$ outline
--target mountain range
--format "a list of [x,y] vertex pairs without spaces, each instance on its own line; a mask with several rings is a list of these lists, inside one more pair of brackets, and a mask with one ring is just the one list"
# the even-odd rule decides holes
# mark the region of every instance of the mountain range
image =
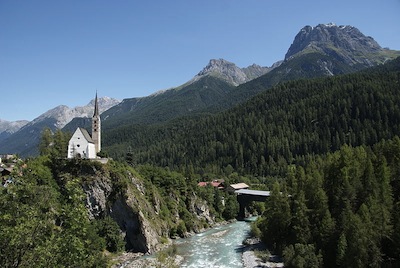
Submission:
[[[221,111],[243,102],[281,82],[292,80],[344,74],[385,63],[386,61],[400,56],[400,51],[383,48],[371,37],[365,36],[356,28],[352,26],[340,26],[330,23],[303,27],[295,37],[283,60],[277,62],[270,67],[264,67],[254,64],[245,68],[239,68],[234,63],[221,59],[211,59],[205,68],[187,82],[179,87],[157,92],[147,97],[125,99],[121,102],[107,97],[100,99],[100,105],[102,112],[103,130],[112,129],[134,124],[160,124],[184,116],[200,116]],[[84,107],[71,108],[62,105],[50,110],[29,123],[25,122],[19,124],[11,122],[0,121],[0,153],[17,153],[23,156],[35,154],[41,131],[45,126],[53,130],[59,129],[72,130],[78,126],[86,126],[91,122],[85,118],[89,118],[94,106],[90,103]],[[7,125],[16,127],[11,129]]]
[[11,135],[16,132],[20,129],[25,125],[29,123],[30,122],[26,120],[12,121],[12,122],[0,119],[0,141],[5,139],[9,137]]
[[[83,118],[91,118],[93,114],[94,100],[91,100],[87,105],[71,108],[64,105],[60,105],[44,113],[30,122],[24,121],[10,122],[4,121],[0,121],[0,137],[5,137],[0,140],[0,151],[7,153],[19,154],[22,156],[28,156],[37,154],[38,150],[37,146],[39,142],[42,130],[47,127],[53,131],[62,128],[74,118],[78,117]],[[120,100],[107,97],[98,98],[100,112],[103,112],[113,106],[114,106],[120,102]],[[14,128],[9,127],[14,125]],[[11,133],[8,136],[7,133]]]

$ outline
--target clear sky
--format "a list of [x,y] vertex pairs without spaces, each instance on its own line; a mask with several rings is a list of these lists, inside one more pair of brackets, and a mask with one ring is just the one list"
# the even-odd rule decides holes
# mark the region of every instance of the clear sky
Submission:
[[371,36],[383,47],[400,50],[400,0],[347,0],[325,1],[318,0],[288,1],[266,0],[174,0],[168,1],[110,0],[28,0],[24,1],[0,0],[0,119],[12,121],[23,119],[31,120],[50,109],[62,104],[72,107],[86,105],[93,98],[97,89],[99,96],[113,97],[118,99],[147,96],[159,90],[178,86],[188,81],[208,64],[210,59],[222,58],[244,68],[254,63],[263,66],[269,66],[283,58],[296,35],[303,26],[332,22],[338,25],[353,25],[366,35]]

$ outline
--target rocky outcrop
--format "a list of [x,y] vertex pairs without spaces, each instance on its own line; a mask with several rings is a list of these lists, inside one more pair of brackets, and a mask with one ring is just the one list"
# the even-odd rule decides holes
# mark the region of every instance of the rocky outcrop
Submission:
[[89,216],[92,219],[107,215],[111,216],[119,226],[126,242],[126,249],[129,251],[147,253],[152,253],[160,249],[160,244],[159,239],[166,231],[166,227],[155,221],[149,220],[157,217],[156,213],[152,206],[144,197],[144,187],[140,180],[136,179],[131,173],[130,182],[127,187],[122,193],[116,192],[115,186],[109,175],[99,171],[94,171],[95,174],[87,176],[85,182],[82,186],[86,196],[85,201]]
[[142,211],[138,211],[137,208],[133,207],[129,204],[133,200],[126,200],[122,198],[118,198],[112,205],[110,209],[110,214],[113,219],[117,222],[121,229],[125,237],[127,251],[131,251],[147,253],[152,253],[158,250],[159,241],[158,239],[161,235],[153,228],[149,221],[145,217]]
[[263,75],[267,73],[275,67],[263,67],[259,65],[255,64],[253,64],[249,66],[241,69],[246,76],[247,77],[247,81],[249,81]]
[[89,218],[92,219],[98,218],[106,213],[108,209],[107,207],[108,199],[112,191],[112,185],[110,180],[102,175],[98,175],[95,179],[88,183],[83,184],[83,189],[86,194],[86,198],[85,203],[87,210],[88,210]]
[[191,198],[189,210],[199,219],[203,219],[208,223],[211,225],[215,223],[215,218],[210,212],[208,205],[206,201],[199,198],[195,195]]

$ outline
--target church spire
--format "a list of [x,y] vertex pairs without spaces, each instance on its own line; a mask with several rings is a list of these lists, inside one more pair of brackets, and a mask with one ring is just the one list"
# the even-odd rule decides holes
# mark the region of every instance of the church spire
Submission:
[[96,154],[101,151],[101,123],[98,104],[97,90],[96,92],[94,108],[94,112],[92,120],[92,139],[94,143],[95,147],[95,150]]
[[95,117],[99,116],[98,103],[97,92],[96,90],[95,102],[94,113],[93,117]]

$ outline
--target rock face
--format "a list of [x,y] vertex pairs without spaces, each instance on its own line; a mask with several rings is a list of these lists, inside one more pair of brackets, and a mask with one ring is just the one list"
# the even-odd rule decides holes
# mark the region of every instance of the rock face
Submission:
[[149,221],[149,216],[155,218],[156,214],[152,206],[146,201],[141,192],[144,188],[142,183],[131,175],[131,183],[123,194],[116,194],[113,187],[113,183],[108,175],[98,171],[94,171],[92,175],[87,175],[86,183],[82,185],[84,191],[86,195],[85,203],[90,219],[98,218],[104,215],[109,215],[116,221],[120,228],[126,242],[126,249],[130,251],[146,253],[153,253],[159,249],[161,244],[159,240],[166,228]]
[[112,191],[112,187],[111,183],[108,178],[100,175],[96,177],[96,179],[89,183],[83,185],[83,189],[86,194],[86,198],[85,202],[88,212],[90,220],[91,219],[97,218],[103,215],[107,210],[107,201]]
[[[99,168],[94,165],[94,167],[87,168],[80,176],[84,178],[82,188],[86,196],[85,203],[88,213],[90,219],[95,219],[110,216],[118,225],[126,243],[126,250],[132,252],[138,252],[151,254],[165,247],[160,241],[170,235],[170,226],[160,218],[160,204],[161,200],[156,188],[150,189],[146,189],[144,182],[128,171],[126,172],[127,180],[121,181],[118,175],[104,167]],[[207,202],[199,197],[195,193],[191,193],[188,197],[188,211],[197,217],[192,223],[194,232],[201,232],[208,226],[213,226],[215,223],[215,216],[211,214]],[[183,220],[179,214],[179,208],[177,207],[170,212],[174,212],[172,222],[177,223]],[[176,205],[183,201],[179,199],[182,198],[171,193],[168,198],[176,200]],[[152,192],[151,198],[145,193]],[[182,235],[188,236],[191,233],[186,233]]]
[[[209,208],[206,202],[207,201],[205,201],[201,199],[196,196],[191,197],[190,206],[189,208],[191,213],[192,212],[198,219],[204,219],[206,222],[211,223],[215,223],[215,219],[210,213]],[[202,231],[200,230],[195,230],[198,231]]]
[[370,55],[384,51],[374,39],[361,33],[358,29],[352,26],[338,26],[332,23],[327,24],[320,24],[315,27],[310,26],[306,26],[299,31],[285,56],[285,60],[290,59],[300,54],[308,53],[314,51],[322,52],[324,54],[333,56],[349,65],[362,64],[362,65],[371,66],[376,64],[369,59]]
[[158,239],[161,235],[153,228],[147,219],[143,215],[142,211],[138,211],[133,207],[129,204],[129,200],[118,198],[112,205],[110,209],[110,214],[113,219],[117,222],[125,236],[126,245],[127,249],[139,252],[147,253],[151,253],[155,252],[158,248],[159,241]]

